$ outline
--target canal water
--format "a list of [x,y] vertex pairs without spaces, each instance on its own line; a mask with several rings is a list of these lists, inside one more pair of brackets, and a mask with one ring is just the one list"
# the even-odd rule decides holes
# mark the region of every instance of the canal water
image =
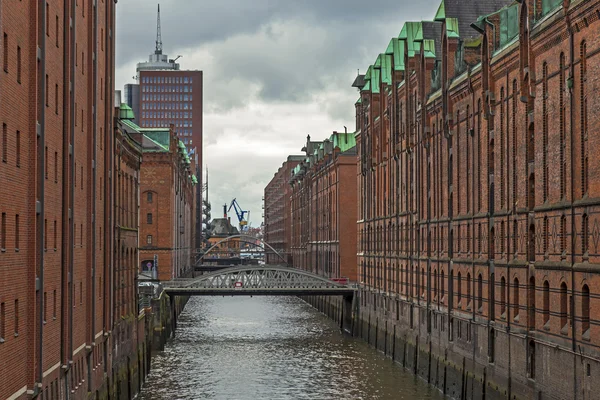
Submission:
[[387,399],[436,400],[444,398],[441,394],[360,340],[342,334],[336,324],[299,299],[292,297],[196,297],[190,299],[178,322],[176,338],[166,344],[164,352],[154,355],[151,371],[139,397],[144,400],[204,399],[244,400],[313,399]]

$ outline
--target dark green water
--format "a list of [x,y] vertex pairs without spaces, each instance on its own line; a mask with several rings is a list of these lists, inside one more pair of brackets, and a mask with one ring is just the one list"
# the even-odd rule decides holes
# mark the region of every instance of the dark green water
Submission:
[[297,298],[287,297],[228,297],[197,297],[191,299],[179,319],[176,338],[167,344],[164,352],[154,356],[151,372],[139,398],[143,400],[201,399],[237,399],[241,400],[278,399],[404,399],[426,400],[443,399],[442,395],[363,342],[342,334],[336,324]]

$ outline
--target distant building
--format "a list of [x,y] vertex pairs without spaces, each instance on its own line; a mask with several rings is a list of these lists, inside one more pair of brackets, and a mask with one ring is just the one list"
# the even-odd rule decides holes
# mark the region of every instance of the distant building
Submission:
[[306,153],[304,161],[296,166],[290,173],[291,197],[291,216],[290,220],[292,261],[294,267],[307,270],[331,278],[347,278],[352,281],[358,281],[356,258],[357,232],[356,219],[357,215],[356,200],[357,193],[356,176],[357,151],[354,133],[343,133],[335,132],[323,142],[312,142],[309,136],[303,149]]
[[184,144],[175,135],[172,128],[141,128],[132,122],[132,110],[123,103],[120,110],[119,128],[139,143],[142,149],[142,163],[140,177],[140,186],[139,261],[139,272],[147,275],[155,269],[159,280],[168,280],[185,275],[191,270],[194,255],[193,248],[195,228],[194,190],[198,180],[193,173],[194,168]]
[[[301,156],[290,155],[276,173],[264,190],[264,241],[271,246],[285,258],[288,264],[292,264],[291,245],[291,189],[289,182],[292,170],[307,157]],[[282,258],[265,248],[265,262],[268,264],[279,264],[283,262]]]
[[125,85],[125,101],[132,109],[135,115],[133,122],[143,129],[167,127],[173,125],[175,134],[185,145],[189,156],[196,166],[193,172],[197,177],[199,183],[196,188],[194,204],[195,214],[198,218],[195,225],[197,240],[194,244],[195,249],[200,247],[202,231],[201,219],[202,213],[202,206],[203,124],[203,72],[196,70],[181,70],[177,59],[170,59],[163,51],[160,29],[160,7],[158,13],[157,39],[155,51],[149,55],[148,61],[137,63],[136,73],[137,83]]
[[[113,237],[114,259],[113,266],[114,314],[115,312],[113,331],[114,337],[119,338],[119,352],[115,352],[113,358],[113,365],[127,368],[130,356],[138,350],[138,321],[127,317],[138,313],[137,282],[139,220],[139,206],[140,172],[142,157],[142,149],[139,143],[134,140],[122,126],[119,120],[131,118],[132,114],[131,109],[118,107],[115,111],[113,169],[115,177],[112,190],[114,194],[113,198],[114,232]],[[115,96],[115,103],[120,105],[120,92],[116,91]]]
[[213,219],[211,223],[211,235],[209,239],[209,248],[214,245],[218,245],[205,257],[205,261],[210,260],[210,258],[231,258],[238,259],[240,256],[240,238],[233,238],[228,240],[224,240],[231,236],[239,235],[239,230],[231,224],[230,218],[220,218],[216,219]]

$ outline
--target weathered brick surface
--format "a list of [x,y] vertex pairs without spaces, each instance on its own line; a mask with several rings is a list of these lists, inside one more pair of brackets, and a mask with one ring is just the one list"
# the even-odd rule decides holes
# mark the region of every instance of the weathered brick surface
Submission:
[[[0,344],[0,398],[67,398],[82,399],[108,388],[105,373],[110,377],[113,360],[137,349],[130,338],[135,338],[135,322],[128,317],[127,329],[113,329],[123,327],[122,316],[137,315],[134,276],[136,269],[137,238],[134,230],[137,193],[136,186],[129,187],[126,196],[115,198],[117,170],[126,169],[129,176],[139,174],[139,165],[112,163],[117,157],[113,149],[114,21],[115,3],[110,1],[67,1],[49,0],[45,3],[32,1],[4,2],[0,5],[0,33],[7,36],[7,46],[0,40],[2,64],[7,63],[6,71],[0,69],[0,122],[8,127],[6,145],[0,140],[0,152],[6,152],[6,162],[0,162],[0,212],[6,214],[6,224],[0,235],[5,250],[0,252],[0,303],[4,304],[3,332],[4,342]],[[120,237],[127,250],[113,258],[115,234],[112,228],[116,223],[114,207],[120,208],[125,202],[130,216],[127,233]],[[18,299],[18,335],[15,335],[15,303]],[[21,70],[18,74],[18,49],[20,48]],[[19,215],[19,228],[17,234],[15,215]],[[72,19],[73,30],[65,19]]]
[[[491,15],[481,40],[466,52],[468,65],[484,62],[458,77],[454,73],[455,55],[460,43],[453,37],[424,37],[441,43],[441,91],[431,90],[431,61],[417,51],[403,73],[396,72],[392,86],[382,84],[380,92],[362,91],[357,110],[358,138],[359,271],[366,289],[387,294],[365,302],[379,310],[388,295],[403,303],[400,330],[423,341],[440,341],[439,356],[448,348],[448,356],[477,374],[485,369],[488,377],[518,396],[546,395],[561,398],[587,398],[598,389],[587,375],[598,369],[599,314],[596,308],[599,275],[598,218],[600,163],[592,154],[600,137],[595,109],[600,28],[597,1],[571,1],[541,17],[542,5],[525,2],[520,7],[520,32],[513,41],[500,49],[500,15]],[[561,380],[555,379],[558,370],[568,364],[568,371]],[[396,160],[386,160],[386,154],[396,154]]]
[[[322,143],[311,141],[309,135],[306,145],[306,160],[299,165],[301,170],[291,174],[289,182],[291,186],[291,196],[289,200],[291,207],[291,248],[293,267],[303,269],[331,278],[347,278],[354,282],[357,281],[356,254],[356,181],[355,177],[356,151],[355,146],[343,153],[328,140]],[[336,131],[332,135],[339,135]]]
[[[140,263],[154,259],[155,253],[158,258],[158,276],[160,280],[169,280],[183,275],[190,272],[193,261],[193,252],[195,228],[194,209],[194,198],[195,188],[190,179],[191,174],[190,169],[184,162],[178,146],[179,140],[171,128],[170,135],[171,141],[168,152],[144,152],[141,169],[140,192]],[[148,236],[152,236],[152,243],[148,244]],[[149,201],[148,193],[152,193],[152,200]],[[152,220],[148,221],[148,214],[152,214]]]
[[[306,157],[300,156],[288,156],[288,158],[275,174],[272,180],[266,186],[264,192],[264,218],[265,224],[263,229],[264,241],[285,257],[288,263],[292,264],[291,243],[291,200],[290,198],[292,190],[289,184],[291,177],[291,171]],[[281,259],[271,252],[266,252],[266,264],[272,264],[281,263]]]

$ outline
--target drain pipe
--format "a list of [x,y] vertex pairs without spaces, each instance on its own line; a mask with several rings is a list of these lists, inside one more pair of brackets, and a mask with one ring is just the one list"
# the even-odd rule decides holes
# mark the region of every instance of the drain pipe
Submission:
[[[68,97],[69,95],[65,89],[69,80],[67,68],[63,68],[63,85],[62,124],[63,132],[62,155],[62,185],[61,198],[62,204],[61,227],[61,316],[60,335],[61,339],[60,344],[60,350],[62,369],[65,375],[64,384],[64,390],[67,397],[69,392],[68,381],[66,375],[68,363],[65,344],[67,340],[68,328],[64,322],[65,313],[64,310],[70,308],[67,302],[68,296],[65,278],[68,274],[66,267],[68,259],[67,249],[69,244],[65,242],[65,237],[64,233],[68,225],[68,213],[69,209],[68,205],[67,186],[68,164],[68,138],[64,133],[69,131],[69,123],[66,117],[68,110]],[[65,27],[63,30],[63,65],[69,66],[69,57],[67,44],[70,37],[70,31]],[[65,25],[69,18],[69,0],[64,0],[63,4],[64,8],[63,20]]]
[[[96,188],[97,182],[97,112],[98,84],[97,86],[98,74],[97,62],[98,54],[98,13],[97,2],[93,0],[92,5],[94,17],[93,36],[94,46],[93,61],[93,77],[92,81],[93,105],[92,112],[93,128],[93,147],[92,170],[92,217],[91,252],[92,256],[91,275],[91,335],[90,339],[94,350],[96,346],[96,256],[96,240],[94,240],[96,234],[97,198]],[[88,391],[92,391],[92,365],[88,361]]]
[[68,279],[70,283],[69,296],[69,328],[70,332],[69,337],[69,362],[68,371],[70,371],[73,360],[73,319],[74,289],[75,285],[74,280],[74,245],[75,241],[74,232],[75,226],[74,217],[75,191],[74,187],[75,179],[75,119],[76,112],[75,107],[75,90],[76,86],[75,77],[76,67],[75,69],[76,51],[76,3],[72,0],[71,7],[71,43],[70,94],[70,137],[69,154],[71,159],[70,168],[70,184],[69,219],[70,228],[69,233],[69,274]]
[[37,202],[37,226],[42,228],[37,230],[38,244],[39,269],[38,276],[36,280],[36,291],[39,297],[38,357],[38,382],[34,389],[33,397],[37,396],[41,390],[43,383],[43,355],[44,307],[44,255],[45,231],[44,227],[45,221],[45,161],[46,154],[45,149],[45,124],[46,106],[45,102],[46,94],[46,28],[46,7],[40,5],[42,27],[40,37],[40,47],[38,55],[38,60],[40,63],[40,82],[38,102],[39,106],[39,117],[37,129],[38,143],[37,149],[38,153],[38,183],[39,196]]
[[[574,133],[575,116],[574,112],[575,106],[574,88],[575,70],[575,50],[574,35],[571,29],[571,23],[568,13],[566,16],[566,22],[569,33],[570,71],[570,84],[568,84],[570,95],[570,140],[571,162],[571,204],[570,208],[571,216],[571,285],[570,310],[572,351],[574,355],[573,360],[573,367],[576,372],[577,366],[576,355],[577,347],[576,341],[575,300],[575,273],[573,268],[576,262],[575,255],[575,247],[576,241],[574,233],[576,228],[575,223],[575,209],[574,205],[575,195],[575,184],[574,180],[575,174],[574,159],[575,155],[574,144]],[[577,381],[576,374],[574,374],[573,398],[577,398]]]

